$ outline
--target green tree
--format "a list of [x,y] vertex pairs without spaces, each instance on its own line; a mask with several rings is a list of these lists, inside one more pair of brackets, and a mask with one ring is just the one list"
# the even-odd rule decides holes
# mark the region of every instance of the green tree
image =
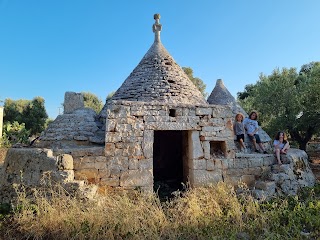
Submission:
[[8,123],[12,124],[16,121],[20,124],[25,124],[25,128],[32,134],[37,135],[41,133],[45,128],[45,124],[48,117],[46,111],[44,104],[45,102],[43,98],[39,97],[35,97],[32,101],[23,99],[18,100],[5,99],[4,106],[4,123]]
[[4,122],[11,122],[18,121],[20,124],[22,121],[22,113],[24,109],[30,102],[30,100],[21,99],[17,100],[13,100],[9,98],[6,98],[4,102]]
[[206,86],[204,82],[199,78],[193,76],[193,70],[189,67],[182,67],[183,70],[186,74],[196,87],[197,87],[204,97],[207,97],[208,94],[205,92],[206,88]]
[[305,150],[308,142],[314,135],[319,133],[320,129],[320,91],[316,89],[320,89],[320,63],[311,63],[303,66],[299,72],[294,68],[287,69],[283,68],[282,70],[276,69],[268,76],[261,74],[257,83],[253,85],[247,85],[244,92],[238,93],[238,100],[245,110],[249,112],[252,109],[256,109],[260,114],[259,120],[263,128],[272,136],[279,130],[285,130],[290,134],[291,138],[299,144],[299,148]]
[[38,135],[45,129],[46,123],[48,116],[46,112],[45,107],[44,105],[45,101],[42,97],[36,97],[25,107],[22,113],[22,118],[23,116],[22,122],[24,122],[26,126],[26,129],[30,130],[31,135]]
[[98,98],[95,94],[88,92],[82,92],[84,100],[84,106],[87,107],[91,108],[97,113],[99,113],[103,107],[103,103],[101,99]]

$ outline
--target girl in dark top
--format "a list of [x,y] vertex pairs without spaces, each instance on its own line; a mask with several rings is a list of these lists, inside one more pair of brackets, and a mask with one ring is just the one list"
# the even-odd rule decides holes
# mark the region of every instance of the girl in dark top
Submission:
[[243,123],[244,116],[240,113],[238,113],[235,117],[235,121],[233,127],[234,133],[236,136],[238,142],[239,142],[241,150],[241,152],[246,152],[246,147],[244,143],[244,137],[245,131]]

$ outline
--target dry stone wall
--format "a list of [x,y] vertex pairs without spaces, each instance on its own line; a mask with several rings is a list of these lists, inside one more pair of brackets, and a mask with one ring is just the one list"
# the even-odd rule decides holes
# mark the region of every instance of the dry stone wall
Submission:
[[[153,151],[154,131],[169,130],[188,131],[188,145],[189,151],[188,164],[189,179],[192,185],[196,186],[218,181],[222,179],[221,163],[232,159],[235,155],[234,151],[235,147],[233,138],[231,112],[228,107],[213,105],[209,106],[205,105],[192,106],[188,105],[164,105],[160,103],[153,102],[153,103],[121,101],[112,101],[107,108],[106,133],[106,139],[105,152],[110,172],[109,180],[116,186],[127,188],[132,188],[139,187],[148,189],[152,189],[153,185]],[[215,142],[221,145],[219,156],[214,156],[210,149],[212,143]]]
[[21,184],[28,187],[33,187],[40,186],[46,175],[53,183],[56,182],[62,183],[71,182],[74,180],[74,174],[72,160],[66,156],[54,156],[52,150],[46,149],[24,148],[12,148],[9,149],[1,171],[0,180],[0,193],[1,191],[0,200],[3,202],[8,202],[15,194],[14,186]]

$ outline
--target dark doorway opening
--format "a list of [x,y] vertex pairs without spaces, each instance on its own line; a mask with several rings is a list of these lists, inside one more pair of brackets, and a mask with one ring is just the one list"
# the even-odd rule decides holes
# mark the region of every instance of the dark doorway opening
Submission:
[[183,183],[186,183],[188,167],[187,168],[188,160],[188,131],[154,131],[153,156],[153,162],[154,190],[158,193],[160,198],[167,198],[171,196],[172,192],[179,190],[183,190],[184,186]]

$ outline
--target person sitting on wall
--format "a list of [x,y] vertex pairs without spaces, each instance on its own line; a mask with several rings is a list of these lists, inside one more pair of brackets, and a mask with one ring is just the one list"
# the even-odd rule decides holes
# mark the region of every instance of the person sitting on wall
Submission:
[[235,117],[235,121],[233,127],[234,133],[236,136],[236,140],[239,142],[241,151],[242,152],[246,153],[247,152],[246,147],[244,143],[244,137],[245,131],[243,123],[244,116],[240,113],[237,113]]
[[260,139],[260,137],[257,133],[260,127],[259,126],[257,121],[258,115],[256,111],[252,111],[249,115],[249,118],[245,118],[244,122],[244,126],[247,132],[247,134],[250,140],[252,141],[255,152],[260,152],[257,148],[256,144],[258,143],[258,144],[260,148],[263,152],[265,154],[267,154],[267,152],[264,148],[262,143]]
[[276,134],[274,141],[273,146],[274,144],[274,151],[279,165],[283,164],[282,163],[280,159],[280,154],[286,154],[288,149],[290,148],[289,142],[287,141],[287,137],[285,133],[286,132],[280,131]]

